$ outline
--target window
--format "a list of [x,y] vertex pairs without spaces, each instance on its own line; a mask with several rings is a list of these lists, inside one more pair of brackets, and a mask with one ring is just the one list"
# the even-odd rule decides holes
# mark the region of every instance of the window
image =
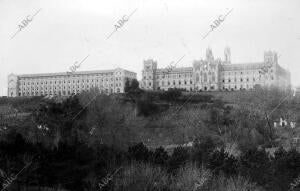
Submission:
[[196,82],[199,82],[199,74],[196,74]]

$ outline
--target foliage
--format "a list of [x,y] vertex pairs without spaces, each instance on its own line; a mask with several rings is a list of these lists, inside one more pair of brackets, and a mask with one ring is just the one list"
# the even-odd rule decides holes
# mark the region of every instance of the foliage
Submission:
[[194,161],[195,161],[200,165],[204,164],[205,165],[208,161],[210,154],[215,150],[216,146],[216,144],[211,137],[204,137],[201,139],[196,139],[194,142],[193,150],[192,151],[192,156]]
[[266,185],[268,181],[269,182],[271,166],[271,162],[269,158],[267,153],[263,150],[253,149],[251,149],[241,155],[239,163],[239,171],[243,176],[248,177],[253,181],[256,182],[261,185]]
[[214,173],[218,174],[221,172],[222,172],[229,176],[236,175],[237,173],[238,161],[234,156],[230,155],[226,152],[225,152],[223,148],[220,150],[218,150],[214,151],[212,155],[210,156],[207,167],[213,171]]
[[240,176],[227,178],[224,176],[218,176],[214,178],[211,184],[210,191],[264,191],[264,189],[260,187],[258,187],[255,183],[251,183],[247,178]]
[[154,152],[152,153],[151,160],[152,163],[158,165],[162,166],[166,166],[169,159],[169,155],[168,154],[164,149],[163,147],[158,147],[160,148],[156,148]]
[[117,176],[114,184],[114,190],[117,191],[122,191],[126,190],[135,191],[147,190],[152,191],[163,191],[168,190],[168,184],[169,186],[168,179],[168,174],[164,170],[159,167],[154,167],[148,164],[140,163],[136,163],[136,162],[125,166],[122,171],[121,176]]
[[176,148],[175,148],[170,158],[169,157],[168,166],[168,171],[173,173],[180,168],[180,167],[185,165],[188,161],[190,156],[188,152],[188,149],[183,147],[178,147]]
[[139,82],[135,79],[130,80],[127,78],[125,82],[125,87],[124,89],[125,93],[134,92],[139,90]]
[[[61,100],[55,99],[34,98],[14,99],[2,98],[2,109],[9,114],[17,108],[30,114],[14,120],[17,122],[5,129],[0,128],[0,175],[15,175],[32,159],[32,164],[22,172],[12,184],[11,190],[28,187],[28,190],[48,189],[89,190],[99,190],[99,185],[105,177],[109,177],[116,169],[120,169],[103,190],[197,190],[259,190],[286,191],[293,185],[297,188],[300,171],[299,167],[300,155],[296,150],[278,149],[273,157],[269,156],[265,151],[266,146],[277,146],[274,141],[281,136],[278,131],[267,124],[266,115],[271,120],[270,112],[288,92],[282,92],[275,90],[257,90],[249,92],[239,92],[234,95],[240,98],[231,103],[216,99],[211,99],[211,95],[201,94],[196,94],[189,100],[191,94],[179,93],[174,90],[167,92],[142,92],[137,96],[133,95],[135,102],[124,101],[128,93],[124,95],[102,95],[97,89]],[[294,99],[290,99],[284,105],[280,105],[273,113],[276,118],[285,112],[292,116],[289,109],[296,115],[299,109]],[[188,148],[184,146],[175,148],[173,152],[166,148],[175,144],[183,144],[193,142],[193,146]],[[234,149],[238,151],[238,155],[232,156],[225,147],[229,144],[237,145]],[[162,110],[162,104],[169,106]],[[294,128],[293,137],[298,132]],[[136,115],[136,108],[141,115]],[[181,104],[189,99],[186,105]]]
[[295,179],[299,176],[300,172],[300,153],[295,150],[286,151],[281,148],[275,152],[275,156],[272,162],[272,166],[273,172],[272,176],[273,178],[272,185],[273,183],[272,188],[276,188],[273,190],[284,190],[289,187],[289,186],[293,181]]
[[210,181],[212,175],[210,171],[203,168],[199,169],[196,164],[186,164],[186,165],[179,169],[178,173],[175,176],[172,181],[171,188],[171,190],[178,191],[184,191],[199,190],[203,190],[207,189],[209,181]]
[[180,97],[182,92],[181,91],[181,90],[174,88],[176,89],[171,88],[169,89],[168,90],[161,93],[160,95],[160,99],[165,100],[169,102],[173,102],[177,101],[179,97]]
[[138,144],[128,148],[128,153],[130,157],[136,160],[141,161],[147,162],[150,158],[151,157],[151,153],[146,146],[142,143],[138,143]]
[[155,103],[149,100],[139,100],[137,104],[138,112],[139,115],[143,115],[143,116],[147,117],[156,113],[159,111],[159,106]]

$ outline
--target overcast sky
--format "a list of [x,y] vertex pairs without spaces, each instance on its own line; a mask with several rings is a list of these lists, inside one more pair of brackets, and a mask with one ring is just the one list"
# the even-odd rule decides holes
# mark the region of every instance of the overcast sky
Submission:
[[[280,65],[290,70],[292,75],[292,85],[300,85],[300,0],[294,0],[157,0],[46,0],[0,0],[0,96],[7,95],[7,77],[10,73],[21,74],[57,72],[66,72],[76,61],[80,61],[89,55],[77,71],[109,69],[120,67],[136,72],[140,80],[144,59],[152,58],[158,61],[158,67],[164,67],[186,55],[177,66],[192,66],[192,60],[204,58],[206,47],[211,46],[215,57],[224,58],[223,53],[226,46],[231,47],[231,58],[233,63],[263,62],[263,54],[265,50],[273,50],[278,52]],[[211,25],[220,15],[224,15],[232,9],[234,9],[219,26],[204,39],[202,39],[209,30]],[[136,10],[126,23],[108,39],[107,38],[115,29],[114,25],[125,15],[129,15]],[[29,15],[34,15],[39,9],[40,11],[28,24],[11,39],[14,34],[18,31],[22,21]]]

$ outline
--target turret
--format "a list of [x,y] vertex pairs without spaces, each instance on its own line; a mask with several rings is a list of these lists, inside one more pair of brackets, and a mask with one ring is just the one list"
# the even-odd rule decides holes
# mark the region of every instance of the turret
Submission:
[[225,64],[231,63],[231,52],[229,47],[226,47],[224,50],[224,60]]

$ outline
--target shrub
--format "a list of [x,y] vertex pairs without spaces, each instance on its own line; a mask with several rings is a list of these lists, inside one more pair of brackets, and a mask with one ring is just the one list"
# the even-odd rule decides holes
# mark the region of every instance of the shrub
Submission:
[[185,165],[189,158],[189,156],[188,149],[183,147],[178,147],[176,148],[175,148],[168,162],[168,168],[169,172],[174,172],[180,168],[178,167]]
[[197,164],[187,164],[187,165],[179,169],[178,174],[173,178],[171,186],[171,190],[178,191],[186,191],[201,190],[206,188],[207,184],[210,180],[211,176],[211,172],[202,168],[202,169],[197,168]]
[[146,146],[142,143],[138,143],[138,144],[128,148],[128,153],[130,158],[138,161],[142,161],[146,162],[150,159],[151,155],[151,153]]
[[235,175],[237,172],[238,160],[224,151],[223,147],[221,150],[217,150],[210,156],[207,167],[217,174],[219,174],[219,172],[223,172],[228,175]]
[[143,190],[150,191],[164,191],[169,190],[168,187],[169,184],[168,175],[165,171],[158,167],[154,167],[148,164],[142,163],[134,162],[129,165],[126,165],[123,169],[119,176],[116,176],[116,178],[114,182],[114,191],[139,191]]
[[138,115],[142,115],[146,117],[150,116],[151,115],[156,114],[159,110],[159,106],[153,102],[149,100],[140,100],[137,102],[138,114]]
[[262,191],[264,190],[256,185],[257,184],[252,183],[247,179],[241,176],[226,178],[223,176],[217,176],[212,180],[211,185],[209,191]]
[[272,189],[275,190],[288,190],[290,183],[291,183],[299,176],[300,170],[300,153],[299,153],[295,150],[286,151],[282,149],[279,149],[279,150],[275,152],[275,156],[273,161],[272,164],[272,169],[274,170],[274,174],[272,174],[273,181],[272,184]]
[[121,165],[127,158],[127,153],[118,149],[104,145],[97,145],[96,148],[96,154],[95,169],[94,169],[97,175],[101,178],[105,176],[109,171],[117,166]]
[[209,155],[213,152],[216,146],[216,143],[212,140],[213,139],[209,137],[205,137],[202,139],[196,139],[194,142],[194,144],[192,150],[192,156],[193,160],[197,162],[199,164],[197,165],[206,164],[208,159],[209,159]]
[[239,171],[243,176],[251,178],[249,179],[261,185],[265,185],[269,181],[270,175],[270,164],[271,164],[267,153],[263,150],[254,149],[250,149],[245,153],[241,155],[240,160],[239,167]]
[[152,162],[155,164],[162,165],[160,166],[165,166],[167,164],[169,157],[167,153],[164,149],[163,147],[158,147],[160,148],[156,148],[156,149],[152,155],[151,159],[151,163]]
[[160,99],[168,101],[168,102],[177,101],[179,97],[180,97],[182,92],[181,91],[180,89],[175,89],[177,88],[173,89],[171,88],[159,95],[160,97]]

